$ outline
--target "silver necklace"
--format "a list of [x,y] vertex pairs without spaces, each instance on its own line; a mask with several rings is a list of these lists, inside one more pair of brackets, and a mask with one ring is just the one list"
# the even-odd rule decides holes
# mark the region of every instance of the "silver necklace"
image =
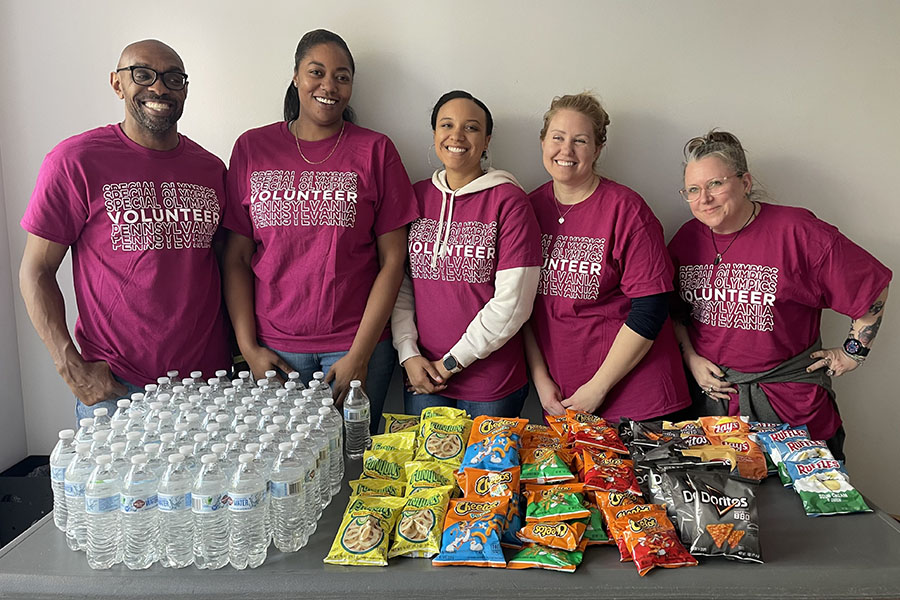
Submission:
[[[299,143],[299,137],[294,134],[297,149],[300,155],[307,164],[314,165],[318,165],[324,163],[332,156],[341,140],[344,132],[346,121],[342,121],[341,129],[337,140],[331,150],[325,158],[319,161],[310,161],[303,153]],[[293,121],[292,124],[296,122],[297,121]]]
[[[579,201],[573,204],[563,213],[560,212],[559,205],[562,204],[556,197],[554,193],[554,205],[559,216],[558,221],[559,224],[564,224],[566,215],[574,208],[580,204],[585,200],[590,197],[596,189],[596,185],[592,185],[592,190],[590,194],[586,197]],[[597,185],[599,185],[599,181],[598,179]]]
[[710,227],[711,239],[716,253],[716,257],[713,264],[715,266],[719,265],[723,259],[723,255],[727,252],[750,222],[755,217],[757,206],[755,200],[753,203],[753,210],[747,220],[738,231],[736,235],[722,252],[719,253],[715,239],[715,234]]

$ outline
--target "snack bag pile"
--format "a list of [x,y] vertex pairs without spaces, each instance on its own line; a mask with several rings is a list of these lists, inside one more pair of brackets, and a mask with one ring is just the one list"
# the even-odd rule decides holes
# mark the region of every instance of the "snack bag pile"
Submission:
[[432,558],[440,551],[443,526],[451,497],[459,493],[455,472],[462,459],[472,422],[464,411],[440,407],[427,409],[419,416],[385,414],[385,434],[373,436],[371,448],[363,454],[361,478],[350,482],[351,496],[341,525],[325,563],[345,565],[386,565],[389,558],[400,556]]
[[824,516],[871,511],[861,495],[850,483],[842,462],[836,460],[824,441],[811,440],[807,428],[783,425],[773,431],[763,431],[756,434],[761,443],[775,464],[783,484],[792,486],[799,496],[807,516]]

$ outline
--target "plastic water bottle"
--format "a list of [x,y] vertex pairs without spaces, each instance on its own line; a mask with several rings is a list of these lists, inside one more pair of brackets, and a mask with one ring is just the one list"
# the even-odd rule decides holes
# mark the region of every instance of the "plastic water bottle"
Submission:
[[308,539],[305,535],[308,528],[307,519],[306,492],[304,488],[304,479],[308,467],[295,452],[291,442],[284,442],[279,445],[279,454],[275,462],[270,479],[270,518],[275,546],[282,552],[293,552],[304,546]]
[[126,442],[114,442],[110,447],[113,468],[117,471],[120,481],[130,467],[130,457],[126,457],[125,448],[126,450]]
[[98,407],[93,410],[94,422],[93,421],[94,431],[106,430],[110,429],[110,419],[108,415],[108,409],[105,407]]
[[200,462],[193,453],[193,446],[188,444],[186,445],[179,446],[178,451],[184,458],[184,462],[189,471],[191,471],[192,475],[195,479],[199,473],[201,465]]
[[65,493],[65,470],[75,457],[74,429],[63,429],[58,432],[59,440],[52,451],[49,459],[50,467],[51,488],[53,495],[53,513],[55,526],[62,531],[66,532],[67,512]]
[[315,520],[319,519],[325,506],[330,502],[330,486],[329,463],[327,455],[327,441],[318,434],[313,432],[311,424],[298,426],[298,432],[304,433],[304,441],[306,449],[313,455],[315,463],[315,482],[318,504],[315,510]]
[[128,419],[128,416],[127,412],[131,405],[131,401],[125,398],[118,400],[116,404],[117,408],[112,417],[111,418],[111,422],[122,421],[127,423]]
[[123,480],[120,499],[120,511],[123,551],[123,562],[130,569],[137,570],[149,568],[157,559],[158,543],[158,513],[157,509],[158,499],[157,493],[158,479],[148,467],[146,454],[137,454],[131,458],[132,465]]
[[128,421],[125,428],[126,434],[130,432],[135,431],[143,433],[144,427],[143,416],[145,414],[135,407],[134,401],[128,411]]
[[119,510],[121,481],[117,472],[113,467],[111,454],[103,454],[96,458],[97,465],[88,478],[85,490],[85,514],[87,539],[86,546],[87,564],[93,569],[108,569],[123,559],[120,551]]
[[307,419],[310,426],[310,438],[314,439],[319,452],[318,458],[319,458],[318,468],[322,471],[320,482],[321,487],[320,491],[323,509],[329,505],[332,497],[331,474],[331,466],[332,462],[331,453],[331,445],[328,432],[323,427],[320,416],[311,416]]
[[228,501],[226,480],[220,468],[216,454],[206,454],[201,457],[202,468],[191,489],[192,509],[194,521],[194,541],[193,552],[195,565],[202,569],[219,569],[229,562],[229,535],[227,505]]
[[76,455],[67,468],[65,474],[64,487],[67,510],[66,541],[71,550],[84,550],[86,546],[85,502],[84,497],[86,483],[94,467],[94,462],[90,455],[91,444],[87,442],[81,442],[76,445]]
[[117,442],[126,442],[125,433],[125,428],[127,424],[127,421],[121,420],[114,420],[110,422],[111,427],[110,429],[111,433],[107,441],[111,444]]
[[159,560],[163,567],[181,568],[194,563],[193,547],[194,541],[193,517],[191,511],[191,490],[193,483],[193,476],[185,463],[182,454],[169,454],[167,467],[160,480],[158,490],[159,530]]
[[161,443],[159,444],[145,444],[143,447],[143,452],[147,457],[147,467],[154,475],[158,480],[167,466],[167,459],[161,455]]
[[92,441],[93,427],[93,418],[87,417],[79,420],[79,427],[75,434],[75,443],[90,442]]
[[228,494],[231,502],[229,508],[229,561],[235,569],[256,568],[264,562],[267,554],[268,536],[266,530],[266,483],[254,463],[253,454],[246,453],[239,456],[239,466],[232,479]]
[[348,458],[353,459],[360,459],[371,443],[370,432],[370,400],[363,390],[359,380],[353,380],[350,384],[350,389],[344,402],[343,411],[345,434],[345,446]]
[[295,454],[305,466],[304,487],[306,498],[305,502],[306,510],[306,525],[305,540],[316,531],[318,517],[320,510],[318,479],[319,474],[316,468],[316,458],[309,449],[309,444],[305,437],[308,432],[309,424],[299,425],[296,433],[292,434],[291,439]]
[[274,370],[267,370],[265,374],[269,390],[274,393],[275,390],[283,388],[280,381],[277,376],[277,372]]
[[343,457],[343,440],[342,421],[340,415],[333,407],[333,399],[322,399],[323,406],[319,408],[319,414],[322,427],[328,435],[330,463],[329,478],[332,496],[336,495],[340,490],[344,470]]
[[91,457],[95,459],[101,455],[110,453],[110,449],[108,439],[112,433],[111,429],[97,430],[92,434],[91,453],[90,451]]

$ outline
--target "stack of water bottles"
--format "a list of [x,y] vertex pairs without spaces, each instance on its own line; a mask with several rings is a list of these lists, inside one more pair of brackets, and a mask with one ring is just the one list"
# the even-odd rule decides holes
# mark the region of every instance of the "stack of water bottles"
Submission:
[[[78,431],[62,430],[50,458],[55,525],[64,532],[71,550],[85,551],[89,566],[103,570],[121,562],[131,569],[145,569],[158,561],[165,567],[181,568],[193,563],[200,569],[218,569],[229,563],[239,570],[264,563],[270,541],[282,552],[294,552],[305,545],[323,511],[340,488],[343,472],[343,419],[333,405],[332,392],[319,371],[305,389],[298,373],[291,373],[283,386],[273,370],[266,372],[266,378],[253,382],[246,370],[229,382],[224,371],[204,382],[197,370],[177,383],[177,371],[172,371],[127,400],[120,400],[112,417],[105,408],[94,409],[94,417],[80,420]],[[368,443],[368,400],[356,382],[350,398],[352,420],[346,423],[353,456]],[[360,434],[363,418],[366,434]]]

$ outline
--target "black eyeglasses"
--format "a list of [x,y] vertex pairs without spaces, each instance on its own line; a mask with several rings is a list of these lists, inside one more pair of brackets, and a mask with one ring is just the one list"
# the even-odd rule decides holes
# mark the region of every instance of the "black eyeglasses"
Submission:
[[187,83],[188,74],[178,71],[168,71],[161,73],[149,67],[132,65],[126,67],[118,68],[116,72],[127,70],[131,71],[131,76],[134,83],[141,86],[148,87],[152,85],[161,77],[164,84],[169,90],[178,91],[184,89]]

